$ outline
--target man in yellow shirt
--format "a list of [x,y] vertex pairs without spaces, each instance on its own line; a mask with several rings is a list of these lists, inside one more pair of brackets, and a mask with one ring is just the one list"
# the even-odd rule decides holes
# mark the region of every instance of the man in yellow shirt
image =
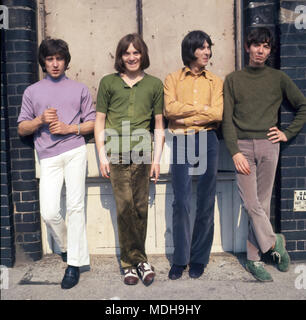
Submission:
[[[169,122],[168,126],[173,138],[173,146],[172,150],[173,160],[171,169],[172,175],[172,184],[174,193],[173,212],[173,235],[174,251],[172,267],[169,272],[169,278],[173,280],[180,278],[185,268],[189,264],[189,276],[193,278],[201,277],[208,262],[213,240],[214,224],[214,211],[219,145],[218,139],[215,131],[218,127],[222,119],[223,107],[223,84],[221,79],[205,69],[212,54],[211,48],[212,42],[210,38],[205,32],[196,30],[188,33],[182,42],[182,57],[185,67],[167,76],[164,84],[165,104],[165,115]],[[192,176],[197,175],[197,198],[196,217],[192,235],[190,231],[190,207],[192,191]],[[190,160],[199,159],[196,162]]]

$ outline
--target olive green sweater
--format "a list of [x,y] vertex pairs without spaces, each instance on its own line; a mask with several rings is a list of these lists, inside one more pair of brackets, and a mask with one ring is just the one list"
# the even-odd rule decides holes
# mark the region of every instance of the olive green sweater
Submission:
[[289,126],[283,131],[288,139],[294,137],[302,128],[306,119],[306,99],[303,94],[289,77],[284,72],[266,66],[258,68],[248,66],[240,71],[233,72],[226,77],[224,84],[224,110],[222,126],[223,134],[226,144],[232,156],[240,151],[237,144],[237,139],[266,139],[270,127],[277,126],[278,122],[278,112],[283,99],[287,98],[293,108],[297,110],[296,116]]

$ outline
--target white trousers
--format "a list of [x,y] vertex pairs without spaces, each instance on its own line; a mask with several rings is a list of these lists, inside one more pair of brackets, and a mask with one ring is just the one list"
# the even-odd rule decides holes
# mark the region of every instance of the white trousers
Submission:
[[[40,208],[42,217],[46,223],[54,239],[63,253],[67,251],[67,261],[68,265],[77,266],[89,265],[89,257],[87,237],[86,232],[85,209],[85,184],[87,160],[87,150],[85,145],[61,154],[50,158],[44,159],[40,161],[41,170],[40,185]],[[61,214],[61,208],[60,204],[62,187],[65,180],[66,190],[66,214],[67,226]]]

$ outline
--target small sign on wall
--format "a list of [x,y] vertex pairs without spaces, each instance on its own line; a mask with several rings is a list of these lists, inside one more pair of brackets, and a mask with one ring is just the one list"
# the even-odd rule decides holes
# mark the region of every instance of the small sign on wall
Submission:
[[294,207],[293,211],[305,211],[306,213],[306,190],[295,190],[294,193]]

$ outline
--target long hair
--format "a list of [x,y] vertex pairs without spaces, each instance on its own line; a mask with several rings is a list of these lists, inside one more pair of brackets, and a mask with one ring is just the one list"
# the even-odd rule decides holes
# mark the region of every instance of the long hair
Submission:
[[[207,42],[210,47],[213,45],[210,37],[204,32],[199,30],[195,30],[188,33],[184,38],[181,45],[181,52],[182,58],[184,65],[189,67],[191,62],[195,61],[197,59],[194,55],[195,50],[202,47],[205,41],[207,41]],[[212,50],[210,56],[211,57],[212,55]]]
[[126,52],[130,44],[133,44],[134,48],[140,52],[141,56],[141,61],[140,66],[142,70],[147,69],[150,65],[150,63],[147,46],[144,41],[138,34],[134,33],[132,34],[128,34],[122,38],[119,42],[117,46],[115,58],[115,63],[114,67],[118,72],[123,73],[125,72],[125,67],[122,59],[122,55]]

